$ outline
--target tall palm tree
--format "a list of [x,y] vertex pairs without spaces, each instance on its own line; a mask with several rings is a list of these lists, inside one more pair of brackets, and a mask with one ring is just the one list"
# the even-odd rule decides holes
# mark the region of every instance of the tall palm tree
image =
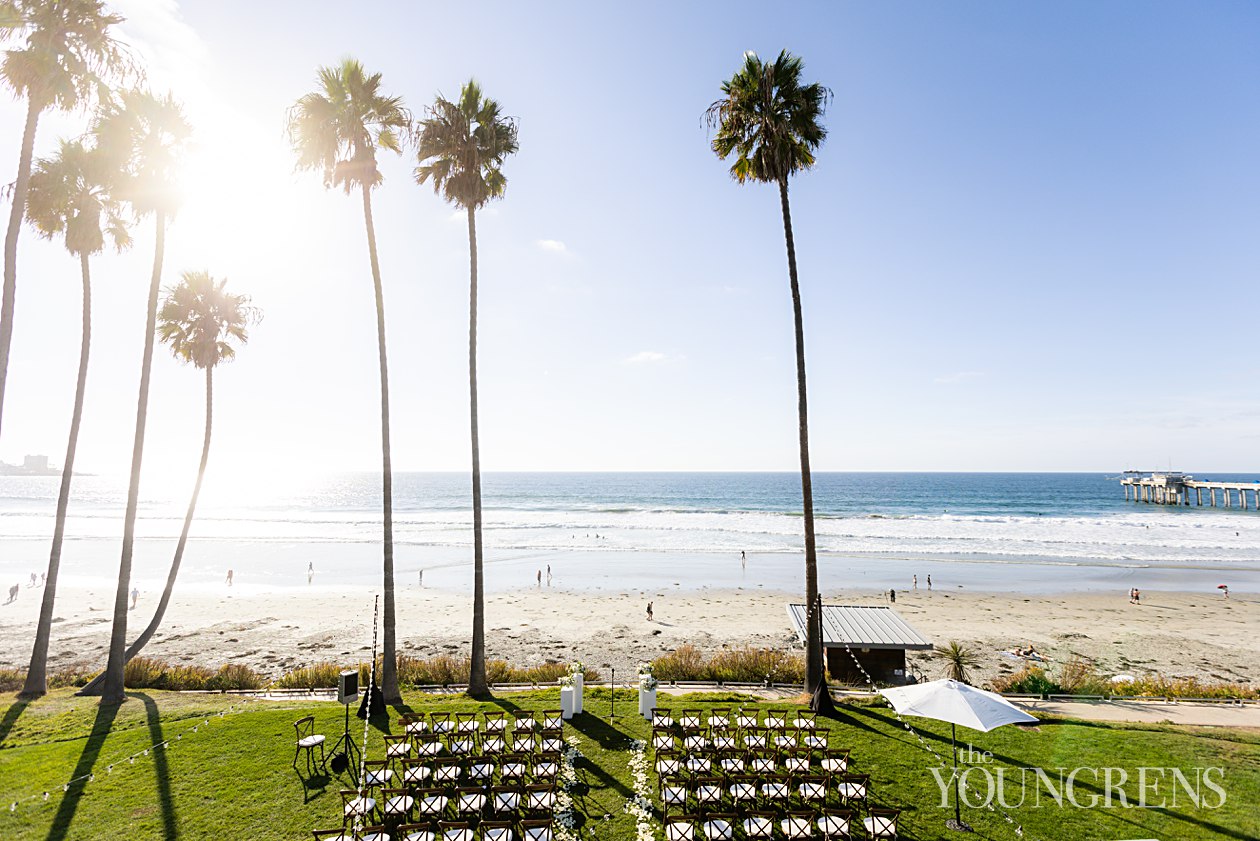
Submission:
[[318,68],[319,90],[305,94],[289,109],[286,129],[300,169],[320,171],[326,188],[340,187],[349,196],[356,187],[361,195],[376,305],[381,404],[383,508],[383,565],[384,591],[382,693],[387,704],[401,703],[396,667],[395,610],[392,511],[392,481],[388,376],[383,292],[371,205],[371,190],[383,182],[375,155],[378,148],[401,154],[402,141],[411,123],[401,97],[387,97],[380,92],[381,74],[368,74],[359,61],[347,57],[339,65]]
[[[258,320],[259,312],[250,305],[248,296],[230,293],[225,290],[226,280],[217,281],[204,271],[182,272],[180,285],[168,290],[158,316],[157,332],[162,342],[169,344],[175,358],[205,371],[205,429],[199,468],[164,590],[152,618],[147,626],[125,651],[124,662],[128,662],[140,652],[160,626],[166,612],[182,562],[209,456],[213,415],[213,371],[218,364],[232,360],[236,356],[231,341],[248,342],[248,326]],[[83,688],[87,692],[104,679],[103,673]]]
[[47,109],[73,110],[107,98],[109,82],[123,80],[135,71],[127,50],[111,35],[111,28],[124,20],[121,16],[108,12],[102,0],[0,0],[0,40],[20,42],[15,48],[6,51],[0,65],[0,81],[18,97],[27,100],[27,111],[20,150],[17,175],[10,198],[11,206],[4,246],[3,286],[0,295],[0,424],[2,421],[15,306],[17,242],[26,205],[36,131],[40,115]]
[[62,237],[68,251],[79,258],[82,288],[81,345],[75,397],[56,510],[55,527],[34,646],[21,696],[27,698],[41,697],[47,690],[46,673],[51,627],[74,463],[83,410],[91,341],[91,290],[89,256],[101,252],[109,238],[120,252],[130,244],[130,235],[119,204],[109,190],[114,171],[99,150],[85,146],[82,142],[63,140],[55,156],[37,161],[30,179],[27,203],[28,218],[39,234],[45,238]]
[[145,334],[133,449],[120,564],[108,658],[103,682],[89,694],[102,693],[102,703],[120,703],[125,699],[123,681],[130,581],[143,454],[158,299],[164,255],[166,226],[178,207],[179,195],[177,176],[192,131],[178,103],[169,95],[159,97],[142,90],[127,91],[97,121],[94,129],[100,149],[114,162],[121,174],[117,195],[128,202],[136,218],[152,216],[155,221],[155,254],[147,301]]
[[812,695],[815,708],[831,709],[831,700],[825,686],[818,606],[817,563],[808,440],[807,395],[802,310],[788,193],[789,177],[814,165],[815,154],[828,133],[820,121],[832,93],[819,83],[803,83],[801,59],[784,50],[774,62],[764,63],[753,52],[746,53],[743,66],[722,87],[723,96],[706,110],[707,123],[716,130],[711,146],[720,159],[736,156],[729,173],[741,184],[751,181],[778,185],[785,236],[794,319],[798,401],[798,420],[805,541],[806,603],[809,607],[806,649],[806,691]]
[[518,150],[518,131],[515,121],[500,115],[500,106],[495,100],[485,99],[477,83],[472,79],[462,87],[458,104],[438,95],[418,130],[416,180],[419,185],[431,180],[435,193],[441,193],[445,200],[466,211],[470,254],[470,301],[469,364],[474,544],[474,602],[469,694],[484,695],[488,690],[485,659],[483,546],[478,419],[477,360],[477,311],[478,277],[475,212],[493,199],[502,197],[507,185],[501,168],[507,157]]

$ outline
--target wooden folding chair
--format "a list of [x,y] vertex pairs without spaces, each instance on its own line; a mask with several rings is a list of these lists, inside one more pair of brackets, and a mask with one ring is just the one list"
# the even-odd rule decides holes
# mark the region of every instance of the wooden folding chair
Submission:
[[342,803],[343,821],[343,827],[356,818],[366,820],[375,814],[377,802],[375,798],[365,795],[361,795],[357,790],[339,790]]
[[459,757],[438,757],[434,762],[432,780],[435,786],[451,789],[458,785],[465,763]]
[[380,793],[382,800],[381,811],[385,822],[401,821],[405,822],[410,819],[416,800],[409,794],[407,789],[382,789]]
[[667,815],[663,817],[666,841],[695,841],[695,826],[693,818],[683,815]]
[[544,729],[540,734],[538,745],[538,751],[546,753],[560,753],[565,749],[562,730],[556,729]]
[[849,755],[850,751],[847,749],[828,749],[821,759],[820,764],[821,768],[826,772],[833,775],[843,774],[847,772],[849,764]]
[[437,841],[438,829],[435,823],[403,823],[396,827],[395,834],[395,841]]
[[671,728],[675,726],[675,722],[669,709],[657,707],[653,707],[650,712],[651,714],[651,721],[653,728]]
[[757,839],[761,841],[768,841],[773,838],[775,826],[774,821],[775,816],[773,812],[755,811],[747,813],[743,823],[744,837],[750,841]]
[[497,785],[490,788],[490,812],[499,815],[508,815],[515,817],[520,810],[523,797],[523,789],[516,785]]
[[429,712],[429,727],[430,731],[439,735],[453,732],[454,726],[451,713],[447,712]]
[[765,714],[765,719],[764,726],[769,730],[781,730],[785,728],[788,716],[787,712],[780,710],[767,710]]
[[531,777],[536,782],[544,782],[556,780],[560,767],[561,757],[560,752],[543,752],[535,757],[531,771]]
[[487,712],[483,714],[484,724],[482,729],[484,733],[491,734],[503,734],[506,729],[506,714],[502,712]]
[[365,774],[363,784],[365,788],[382,787],[388,787],[394,777],[394,772],[389,766],[390,760],[365,760],[364,765]]
[[454,714],[455,720],[455,731],[466,736],[471,735],[476,735],[479,731],[478,714],[475,712],[458,712]]
[[496,769],[496,764],[492,758],[484,756],[476,756],[466,761],[465,776],[470,781],[484,785],[488,785],[493,776]]
[[869,784],[869,775],[843,774],[834,786],[839,796],[848,804],[864,805],[867,799]]
[[532,711],[521,710],[513,711],[513,732],[518,735],[525,734],[532,735],[537,726],[535,715]]
[[899,810],[871,806],[868,810],[868,816],[863,822],[868,836],[873,839],[882,838],[897,838]]
[[541,716],[542,721],[541,725],[544,730],[560,730],[563,726],[562,710],[557,709],[553,710],[546,710],[542,711]]
[[721,807],[724,791],[721,778],[714,776],[704,776],[695,778],[694,783],[695,798],[698,809],[703,812],[707,809]]
[[515,836],[513,830],[513,821],[483,820],[479,825],[482,841],[515,841]]
[[739,774],[728,777],[728,790],[733,804],[738,808],[742,809],[755,804],[758,796],[757,779],[754,775],[744,774]]
[[516,753],[505,755],[501,758],[499,771],[501,784],[507,784],[510,780],[519,783],[523,783],[528,773],[528,765],[524,754]]
[[816,821],[816,825],[820,833],[826,841],[832,841],[832,839],[851,839],[852,825],[855,813],[850,809],[840,809],[824,807]]
[[736,712],[735,721],[737,728],[744,730],[757,727],[759,726],[759,715],[757,709],[745,709],[741,708]]
[[803,841],[812,837],[814,828],[813,823],[813,816],[812,812],[796,811],[790,811],[781,821],[781,827],[786,841]]
[[730,727],[729,716],[730,712],[730,708],[715,708],[710,709],[707,721],[710,728],[717,728],[724,729]]
[[703,711],[699,709],[685,709],[681,711],[679,718],[679,725],[685,730],[697,730],[701,728],[703,724]]
[[439,826],[441,841],[474,841],[474,833],[469,821],[440,821]]
[[317,746],[322,754],[318,767],[325,768],[325,759],[324,748],[325,736],[314,732],[314,716],[305,716],[294,723],[297,736],[296,741],[295,754],[292,765],[295,769],[298,757],[302,751],[306,751],[308,774],[313,774],[314,768],[313,751]]
[[415,798],[415,810],[417,814],[433,820],[441,819],[445,814],[450,798],[445,790],[438,788],[421,788],[416,791]]
[[827,795],[827,777],[819,774],[806,774],[797,777],[797,795],[802,805],[811,808],[815,808],[825,803]]
[[461,815],[479,815],[484,811],[487,802],[486,789],[480,786],[462,786],[457,789],[456,812]]
[[704,817],[701,822],[701,827],[704,837],[709,841],[733,841],[736,815],[727,813],[713,813]]
[[807,748],[796,747],[786,750],[783,765],[785,770],[794,775],[806,774],[810,772],[812,761],[812,752]]
[[686,812],[687,807],[688,793],[688,787],[683,777],[672,777],[661,780],[661,797],[663,812],[668,813],[672,807]]
[[544,818],[537,818],[521,819],[520,824],[524,841],[552,841],[553,837],[552,826],[554,818],[546,817]]
[[417,736],[427,731],[428,727],[426,720],[422,717],[407,714],[402,716],[400,720],[404,733],[410,736]]
[[531,813],[552,813],[555,807],[556,799],[556,785],[554,781],[547,783],[536,783],[525,786],[526,800],[525,807]]

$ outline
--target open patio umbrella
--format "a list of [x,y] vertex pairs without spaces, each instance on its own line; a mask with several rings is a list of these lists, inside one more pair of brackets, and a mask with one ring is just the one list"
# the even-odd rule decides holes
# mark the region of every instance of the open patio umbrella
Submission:
[[955,821],[958,829],[966,827],[961,822],[959,799],[959,780],[957,769],[956,726],[961,725],[968,728],[986,732],[1003,725],[1018,723],[1036,723],[1037,719],[994,693],[976,688],[954,680],[939,680],[909,686],[879,690],[899,714],[930,718],[950,723],[955,785]]

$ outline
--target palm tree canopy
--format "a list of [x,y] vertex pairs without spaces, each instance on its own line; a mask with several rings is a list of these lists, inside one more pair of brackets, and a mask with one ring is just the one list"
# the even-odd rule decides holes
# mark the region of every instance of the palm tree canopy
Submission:
[[226,279],[217,281],[206,271],[187,271],[182,273],[180,284],[166,291],[166,298],[158,314],[158,333],[162,342],[169,344],[173,355],[185,363],[191,362],[198,369],[214,368],[220,362],[233,360],[235,354],[231,340],[246,343],[248,339],[248,326],[259,321],[259,311],[251,306],[247,296],[230,293],[225,290]]
[[973,650],[956,640],[950,640],[944,648],[939,646],[933,649],[931,656],[942,662],[942,673],[948,678],[966,684],[970,682],[971,670],[978,668],[980,664],[979,659]]
[[403,138],[409,130],[411,119],[401,97],[386,97],[380,91],[381,73],[367,74],[358,60],[346,58],[337,66],[321,67],[318,72],[320,90],[305,94],[288,110],[287,132],[291,144],[298,157],[297,168],[301,170],[320,170],[326,187],[341,187],[348,195],[356,186],[378,186],[383,179],[376,162],[376,149],[381,148],[401,154]]
[[434,193],[439,193],[449,202],[465,209],[476,209],[503,195],[507,185],[501,168],[507,157],[518,150],[518,129],[515,119],[502,116],[497,101],[485,98],[474,79],[462,86],[459,102],[454,103],[439,95],[423,120],[417,133],[417,156],[419,164],[413,173],[418,184],[432,180]]
[[6,51],[0,65],[0,80],[20,97],[30,98],[40,109],[52,105],[64,111],[109,99],[109,83],[139,74],[128,49],[110,34],[110,29],[125,19],[108,11],[101,0],[0,0],[0,40],[19,42],[17,46]]
[[158,96],[144,90],[134,89],[123,92],[98,116],[93,129],[99,148],[120,172],[115,192],[117,197],[128,202],[137,216],[146,216],[156,212],[172,215],[180,204],[179,175],[192,133],[192,128],[185,117],[181,105],[169,94]]
[[120,252],[132,243],[120,203],[110,193],[117,171],[98,149],[85,146],[82,142],[62,140],[55,156],[37,160],[31,176],[27,201],[27,216],[40,235],[49,239],[63,233],[66,247],[74,255],[91,255],[103,250],[107,236]]
[[773,63],[764,63],[752,52],[746,53],[743,67],[721,86],[725,96],[707,108],[706,119],[710,127],[717,129],[711,148],[723,160],[736,154],[729,173],[741,184],[749,180],[772,183],[785,182],[790,175],[814,166],[816,152],[826,138],[827,130],[820,122],[832,94],[830,90],[818,83],[803,84],[801,78],[803,67],[801,59],[784,50]]

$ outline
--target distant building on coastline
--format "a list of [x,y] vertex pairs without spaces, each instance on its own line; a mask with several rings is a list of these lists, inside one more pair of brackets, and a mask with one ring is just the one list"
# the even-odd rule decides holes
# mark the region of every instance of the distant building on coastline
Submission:
[[[822,605],[822,642],[826,656],[827,670],[831,678],[849,685],[868,685],[868,679],[882,684],[903,685],[909,681],[905,654],[909,650],[932,650],[932,643],[916,631],[893,608],[878,606]],[[790,621],[802,643],[806,640],[806,609],[804,604],[788,604],[787,609]]]
[[0,475],[35,476],[54,476],[60,474],[60,469],[50,466],[48,457],[44,455],[25,455],[22,465],[11,465],[0,461]]

